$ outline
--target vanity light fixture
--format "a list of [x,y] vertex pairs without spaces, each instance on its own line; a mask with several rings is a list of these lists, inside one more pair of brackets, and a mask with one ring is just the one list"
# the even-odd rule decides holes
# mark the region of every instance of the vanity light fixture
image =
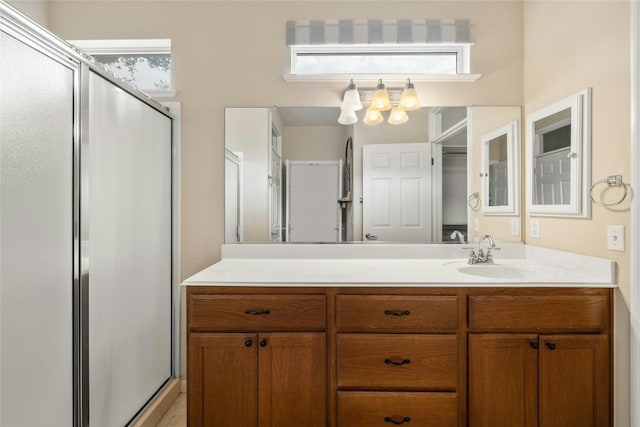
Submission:
[[420,105],[415,87],[413,83],[411,83],[410,79],[407,79],[407,83],[402,93],[400,101],[398,108],[407,111],[412,111],[420,108]]
[[373,125],[381,123],[383,119],[381,112],[375,108],[369,107],[366,112],[363,122],[369,125]]
[[401,107],[392,108],[388,121],[389,124],[397,125],[402,124],[408,121],[409,118],[406,112],[402,109],[399,108]]
[[386,111],[391,109],[392,107],[389,96],[389,94],[385,86],[382,82],[382,79],[379,79],[378,84],[372,98],[371,103],[370,109],[373,108],[379,111]]
[[358,89],[351,78],[349,84],[343,95],[340,115],[338,119],[339,124],[350,125],[357,123],[358,118],[354,112],[364,108],[360,96],[368,107],[363,120],[366,124],[373,125],[381,123],[384,119],[381,112],[384,111],[392,110],[388,118],[388,123],[396,125],[406,123],[409,119],[406,112],[418,109],[420,105],[414,84],[408,78],[404,87],[391,88],[387,89],[383,83],[382,79],[378,79],[378,83],[376,87],[363,88]]

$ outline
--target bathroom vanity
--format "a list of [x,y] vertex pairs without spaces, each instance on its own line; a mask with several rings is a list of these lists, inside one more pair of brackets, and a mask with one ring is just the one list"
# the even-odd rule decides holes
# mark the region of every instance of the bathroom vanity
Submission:
[[[340,246],[326,249],[292,245],[265,251],[267,244],[223,248],[223,260],[187,280],[188,379],[188,414],[190,426],[387,426],[404,424],[422,426],[485,426],[510,425],[607,426],[612,424],[612,314],[613,266],[610,261],[519,245],[506,246],[494,265],[479,266],[470,273],[458,247],[432,249],[428,244],[405,249],[395,244],[392,252],[376,244],[363,249]],[[554,275],[540,276],[540,270],[553,271]],[[406,257],[405,250],[412,250],[414,258]],[[381,258],[385,252],[397,258]]]

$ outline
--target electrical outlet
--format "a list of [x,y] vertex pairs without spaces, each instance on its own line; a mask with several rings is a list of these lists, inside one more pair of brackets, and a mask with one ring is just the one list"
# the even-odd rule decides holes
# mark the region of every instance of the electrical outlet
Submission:
[[531,219],[530,224],[530,237],[535,238],[540,238],[540,226],[539,219]]
[[474,218],[473,221],[473,228],[474,232],[479,232],[480,230],[480,223],[479,218]]
[[607,226],[607,242],[608,250],[615,251],[625,251],[625,226],[613,226],[609,225],[611,226]]
[[520,234],[520,219],[518,218],[512,218],[511,221],[511,234],[515,236],[519,236]]

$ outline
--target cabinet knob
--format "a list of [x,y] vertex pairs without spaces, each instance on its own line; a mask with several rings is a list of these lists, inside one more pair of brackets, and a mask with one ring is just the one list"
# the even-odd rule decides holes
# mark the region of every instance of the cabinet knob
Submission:
[[410,422],[411,420],[411,418],[410,417],[406,417],[398,419],[395,419],[391,417],[385,417],[384,420],[385,422],[397,425],[399,425]]
[[546,342],[545,344],[549,349],[550,350],[554,350],[556,349],[556,345],[554,343],[550,342]]
[[267,343],[267,341],[268,340],[264,339],[260,341],[259,344],[262,347],[266,347]]
[[245,344],[246,347],[251,347],[252,345],[252,341],[251,339],[247,339],[244,344]]
[[245,314],[256,315],[267,315],[271,313],[269,309],[255,310],[249,309],[245,309],[244,312]]
[[537,342],[533,341],[532,341],[528,343],[530,344],[530,345],[533,349],[537,349],[539,348],[539,344]]
[[410,364],[412,360],[408,359],[404,359],[400,361],[394,361],[390,359],[385,359],[384,362],[386,364],[391,364],[396,366],[400,366],[406,364]]
[[412,313],[408,310],[385,310],[384,313],[385,315],[398,316],[407,316],[411,314]]

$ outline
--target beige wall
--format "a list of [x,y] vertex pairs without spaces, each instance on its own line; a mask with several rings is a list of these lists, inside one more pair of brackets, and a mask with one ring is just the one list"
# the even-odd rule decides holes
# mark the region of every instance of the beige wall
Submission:
[[9,0],[6,2],[37,23],[45,28],[49,27],[50,1],[24,0]]
[[[624,1],[525,1],[524,6],[524,102],[525,116],[545,106],[588,87],[593,88],[592,99],[592,182],[599,180],[609,175],[621,174],[626,182],[630,182],[630,15],[630,2]],[[619,207],[607,208],[593,205],[591,219],[579,219],[540,217],[540,239],[534,239],[526,236],[525,241],[530,244],[607,258],[616,261],[619,288],[616,292],[615,347],[615,423],[619,426],[629,426],[629,342],[630,260],[628,244],[626,252],[607,251],[606,225],[625,225],[628,243],[630,220],[628,200]]]
[[224,106],[338,106],[346,83],[286,83],[281,75],[288,71],[289,52],[285,42],[285,21],[292,19],[415,17],[468,18],[474,22],[476,43],[473,47],[472,72],[483,74],[476,83],[416,83],[423,105],[522,104],[522,1],[478,1],[433,2],[425,1],[367,2],[364,9],[362,1],[178,1],[54,1],[51,6],[49,21],[53,32],[66,39],[115,38],[172,38],[174,83],[178,93],[176,100],[182,102],[182,159],[181,194],[182,218],[181,276],[185,278],[218,260],[224,236],[223,218]]
[[348,126],[284,126],[283,139],[282,160],[337,160],[344,159],[345,148],[345,144],[348,137]]

